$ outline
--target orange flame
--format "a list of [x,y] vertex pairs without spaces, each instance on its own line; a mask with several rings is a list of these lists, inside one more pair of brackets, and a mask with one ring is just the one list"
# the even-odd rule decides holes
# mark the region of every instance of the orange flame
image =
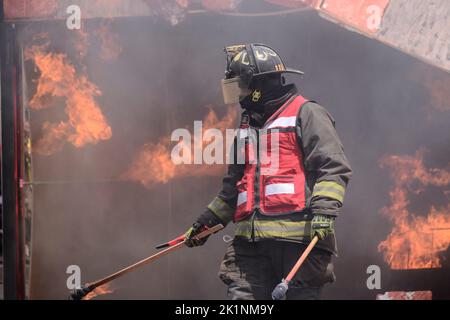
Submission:
[[[391,175],[394,181],[394,186],[390,192],[391,204],[380,211],[387,215],[394,224],[393,230],[387,238],[379,244],[378,251],[383,252],[386,262],[394,269],[410,269],[439,267],[440,263],[438,254],[450,245],[450,204],[443,208],[430,207],[427,216],[418,216],[408,210],[409,201],[408,194],[419,195],[427,186],[446,187],[450,186],[450,170],[433,168],[429,169],[425,168],[423,161],[424,150],[418,150],[414,156],[403,156],[393,155],[384,157],[381,161],[381,167],[391,167]],[[444,190],[443,194],[448,197],[448,190]]]
[[[170,137],[164,137],[157,143],[148,143],[143,146],[129,168],[127,172],[122,175],[123,179],[139,182],[149,188],[158,183],[166,183],[175,178],[204,175],[216,175],[222,172],[224,166],[218,165],[193,165],[183,164],[177,165],[172,162],[171,155],[171,144]],[[203,121],[203,130],[214,128],[221,130],[223,134],[226,128],[231,128],[235,121],[237,113],[236,109],[230,107],[227,113],[223,118],[219,120],[215,112],[211,109]],[[192,155],[197,150],[202,150],[204,141],[193,145]]]
[[396,291],[393,291],[389,292],[385,292],[387,293],[377,295],[376,299],[379,300],[432,300],[432,292],[430,291],[416,291],[406,292]]
[[107,140],[111,138],[112,132],[99,106],[95,100],[95,96],[100,96],[101,92],[96,85],[91,82],[85,74],[77,74],[76,68],[68,60],[67,54],[46,52],[47,45],[40,46],[36,45],[26,50],[26,60],[32,60],[40,72],[36,92],[29,102],[29,106],[33,109],[42,109],[50,107],[55,103],[55,97],[65,98],[65,112],[68,117],[68,121],[57,123],[45,122],[43,126],[43,137],[33,146],[36,153],[43,155],[50,155],[62,149],[66,141],[77,147],[81,147],[87,144],[95,144],[101,140]]
[[96,288],[85,296],[85,297],[82,298],[82,300],[90,300],[98,296],[108,294],[115,292],[114,291],[111,286],[109,283],[105,284]]

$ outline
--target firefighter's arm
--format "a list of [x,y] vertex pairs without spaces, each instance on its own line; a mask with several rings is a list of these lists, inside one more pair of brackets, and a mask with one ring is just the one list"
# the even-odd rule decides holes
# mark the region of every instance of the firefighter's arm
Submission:
[[223,178],[221,191],[218,194],[207,207],[207,210],[209,210],[225,224],[228,224],[233,218],[236,207],[238,192],[236,184],[242,177],[244,173],[244,164],[238,162],[237,151],[238,153],[236,138],[230,151],[230,156],[231,162],[228,166],[228,170],[226,174]]
[[244,170],[244,164],[238,164],[236,155],[237,153],[237,144],[235,139],[232,148],[231,154],[233,161],[229,164],[227,172],[223,179],[222,188],[216,197],[210,203],[202,214],[198,217],[193,225],[186,233],[186,245],[190,247],[194,247],[202,245],[205,243],[208,237],[198,240],[192,238],[206,227],[211,227],[220,223],[226,226],[233,218],[236,207],[238,192],[235,184],[242,178]]
[[308,102],[301,109],[298,119],[297,131],[303,148],[305,169],[308,175],[308,184],[311,191],[311,195],[309,201],[309,207],[312,213],[316,215],[337,216],[343,204],[346,187],[351,177],[352,171],[349,163],[344,153],[343,147],[335,128],[335,122],[329,113],[321,106],[313,102]]

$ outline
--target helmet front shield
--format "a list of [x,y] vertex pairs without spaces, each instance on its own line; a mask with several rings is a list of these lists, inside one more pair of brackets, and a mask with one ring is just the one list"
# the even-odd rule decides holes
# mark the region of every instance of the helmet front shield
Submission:
[[246,96],[251,93],[248,86],[243,83],[240,77],[235,77],[228,79],[222,79],[221,83],[222,87],[222,91],[225,104],[234,104],[238,103]]

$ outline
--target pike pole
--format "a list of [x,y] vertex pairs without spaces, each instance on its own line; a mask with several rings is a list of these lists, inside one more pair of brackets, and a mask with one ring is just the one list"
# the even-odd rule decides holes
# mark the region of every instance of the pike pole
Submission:
[[[137,262],[112,274],[94,282],[84,285],[80,288],[72,291],[69,297],[70,300],[80,300],[88,294],[97,288],[118,278],[142,266],[150,263],[170,253],[179,249],[185,245],[186,240],[184,235],[170,241],[163,246],[167,248],[159,252]],[[223,224],[219,224],[203,231],[197,235],[192,238],[198,240],[205,237],[210,235],[224,228]]]
[[272,300],[286,300],[286,294],[289,288],[289,283],[298,271],[305,260],[318,241],[319,239],[316,235],[314,237],[294,266],[286,277],[286,278],[281,281],[275,288],[272,293]]

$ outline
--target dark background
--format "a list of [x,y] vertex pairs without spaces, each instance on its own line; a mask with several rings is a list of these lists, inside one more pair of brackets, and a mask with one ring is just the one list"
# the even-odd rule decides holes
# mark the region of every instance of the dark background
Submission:
[[[112,139],[78,149],[67,143],[61,152],[48,156],[34,155],[34,181],[73,181],[69,183],[36,184],[34,188],[33,256],[31,289],[33,298],[66,299],[67,293],[65,272],[68,265],[75,264],[81,266],[83,282],[93,281],[155,252],[154,245],[172,238],[186,230],[220,188],[221,177],[180,178],[148,189],[135,182],[94,182],[95,180],[114,179],[126,170],[142,145],[168,135],[176,128],[192,126],[194,120],[201,120],[208,112],[207,105],[212,104],[219,115],[225,114],[220,88],[225,62],[222,49],[225,45],[254,42],[266,43],[278,50],[287,65],[305,71],[304,79],[296,81],[301,93],[325,106],[336,120],[337,128],[354,171],[354,175],[346,195],[346,203],[337,224],[337,234],[340,252],[336,261],[337,282],[326,289],[325,299],[374,299],[375,294],[366,288],[366,268],[371,264],[384,265],[382,257],[377,251],[377,244],[386,238],[391,229],[390,221],[378,211],[389,204],[389,190],[392,185],[388,169],[379,168],[379,159],[386,154],[413,155],[419,148],[426,147],[425,165],[429,167],[445,167],[450,159],[449,111],[439,111],[433,107],[434,101],[423,82],[435,76],[445,79],[448,75],[394,49],[343,28],[321,18],[314,12],[303,12],[284,16],[248,18],[209,14],[189,17],[176,26],[149,18],[129,18],[113,20],[110,30],[118,34],[123,51],[117,61],[103,61],[98,56],[98,43],[91,43],[86,60],[87,75],[104,92],[97,100],[112,129]],[[222,239],[223,234],[233,234],[231,227],[212,237],[204,247],[179,251],[114,282],[115,292],[103,297],[114,299],[226,299],[226,288],[217,277],[218,267],[227,245]],[[67,38],[71,35],[62,22],[34,23],[33,32],[50,29],[54,50],[71,53]],[[64,107],[59,107],[31,112],[33,139],[41,137],[41,122],[65,120]],[[415,211],[424,213],[440,197],[429,194],[413,203]],[[92,19],[84,25],[88,32],[95,30],[100,22]],[[33,94],[32,67],[28,66],[28,81]],[[28,34],[22,38],[25,46],[32,42]]]

